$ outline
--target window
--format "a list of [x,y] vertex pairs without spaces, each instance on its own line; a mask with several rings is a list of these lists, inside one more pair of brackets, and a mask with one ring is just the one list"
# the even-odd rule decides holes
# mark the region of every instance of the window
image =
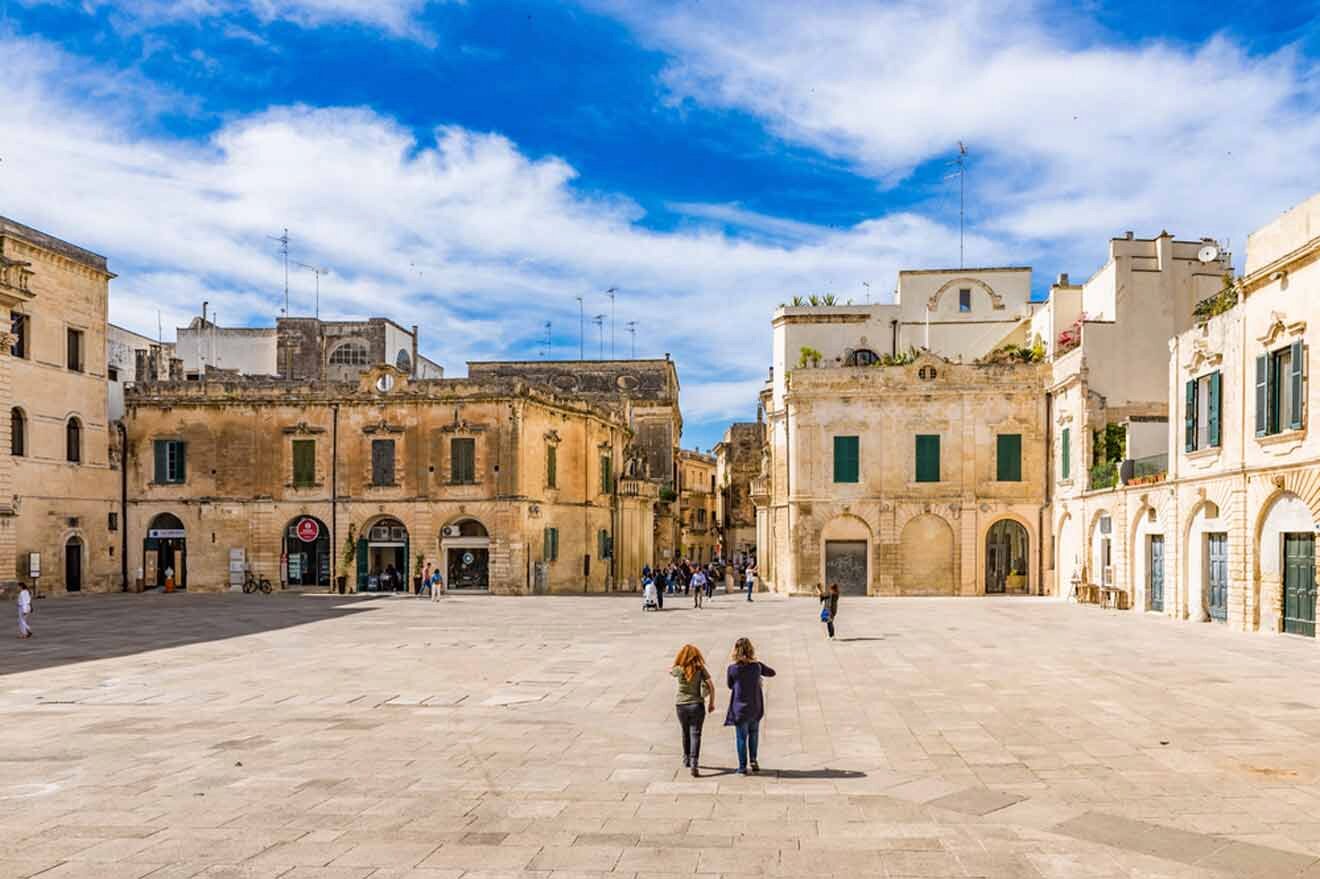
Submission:
[[369,357],[368,350],[365,344],[358,342],[347,342],[332,351],[328,363],[335,365],[342,365],[365,366],[369,364]]
[[971,312],[971,290],[968,288],[959,289],[959,313],[967,313]]
[[118,529],[118,513],[112,511],[108,513],[107,528],[108,532],[116,532]]
[[873,351],[868,349],[857,349],[847,356],[847,365],[860,367],[869,366],[878,363],[880,359],[878,355]]
[[396,355],[395,364],[400,371],[407,373],[411,372],[412,361],[408,351],[400,349]]
[[26,456],[26,417],[21,409],[14,407],[11,411],[11,454],[16,457]]
[[30,323],[30,319],[27,315],[16,312],[11,312],[11,329],[15,339],[11,347],[11,355],[18,358],[26,358],[28,354],[28,339]]
[[66,460],[73,463],[79,463],[81,459],[81,421],[76,417],[71,417],[66,424]]
[[557,528],[547,527],[544,532],[543,560],[549,562],[557,561],[558,556],[558,549],[559,545]]
[[1303,386],[1304,354],[1303,343],[1299,341],[1285,348],[1258,356],[1256,360],[1256,436],[1263,436],[1301,428],[1303,424]]
[[696,512],[697,526],[704,527],[706,523],[706,509],[698,509]]
[[1070,477],[1070,428],[1064,427],[1061,432],[1060,467],[1060,478],[1067,481]]
[[612,458],[610,454],[605,454],[600,457],[600,492],[607,494],[611,492],[613,487],[612,470]]
[[859,436],[835,436],[833,440],[834,446],[834,483],[859,483]]
[[1099,529],[1101,535],[1100,544],[1100,555],[1099,562],[1101,569],[1102,585],[1111,585],[1113,581],[1112,552],[1112,521],[1108,514],[1100,516]]
[[997,438],[996,461],[997,481],[1004,482],[1018,482],[1022,481],[1021,470],[1021,434],[999,434]]
[[916,470],[915,477],[916,482],[940,482],[940,435],[915,435]]
[[612,538],[610,534],[607,530],[601,529],[598,533],[598,558],[603,559],[608,559],[612,557]]
[[182,484],[185,480],[185,442],[178,440],[154,440],[155,484]]
[[119,382],[119,372],[117,367],[113,366],[109,366],[107,372],[108,380],[112,382]]
[[371,448],[372,486],[391,486],[395,484],[395,441],[390,439],[373,439]]
[[292,471],[293,485],[298,488],[312,487],[315,483],[315,461],[316,441],[308,439],[292,440]]
[[450,443],[451,467],[451,483],[475,483],[475,438],[453,438]]
[[546,450],[546,485],[550,488],[557,488],[557,446],[553,445],[547,445]]
[[69,328],[67,332],[67,369],[74,371],[83,372],[83,331]]
[[1199,449],[1220,447],[1221,401],[1221,372],[1214,373],[1187,381],[1185,388],[1185,450],[1189,452]]

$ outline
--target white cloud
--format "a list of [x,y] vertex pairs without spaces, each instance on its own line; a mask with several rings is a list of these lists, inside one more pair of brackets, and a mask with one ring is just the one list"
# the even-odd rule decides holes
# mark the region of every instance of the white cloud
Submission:
[[[419,13],[432,0],[113,0],[87,0],[86,5],[92,8],[109,7],[120,24],[138,28],[159,26],[163,24],[225,21],[248,13],[264,25],[281,19],[308,28],[348,23],[365,25],[395,36],[431,43],[431,36],[418,22]],[[233,24],[225,27],[227,35],[259,41],[259,37]]]
[[[458,375],[465,359],[533,355],[545,319],[554,321],[557,356],[576,356],[579,313],[575,296],[585,295],[587,316],[609,310],[602,290],[617,285],[617,350],[628,350],[625,321],[638,320],[638,355],[674,354],[680,372],[690,428],[706,420],[751,417],[769,356],[769,312],[795,293],[830,291],[862,299],[862,279],[883,291],[901,266],[931,264],[956,251],[956,232],[914,214],[892,214],[842,230],[788,225],[725,206],[688,206],[694,223],[676,232],[658,232],[641,226],[642,209],[624,197],[584,195],[574,187],[575,169],[556,157],[530,158],[503,136],[451,127],[438,128],[433,144],[419,144],[411,131],[369,109],[285,107],[229,120],[204,144],[141,134],[144,122],[181,99],[116,73],[82,63],[46,43],[0,38],[0,56],[16,59],[0,86],[6,117],[0,136],[0,205],[14,218],[108,255],[120,276],[112,286],[111,318],[154,337],[158,308],[168,336],[207,300],[224,323],[270,323],[282,305],[282,269],[272,236],[289,227],[295,260],[329,268],[320,288],[322,316],[382,315],[423,327],[423,350]],[[731,222],[794,232],[778,243],[731,237],[721,230]],[[290,282],[294,313],[311,313],[314,277],[296,268]],[[588,322],[586,349],[596,350],[594,329]],[[703,227],[702,213],[718,221]]]
[[1154,40],[1127,47],[1083,42],[1078,35],[1100,33],[1085,20],[1068,20],[1036,3],[939,0],[878,4],[841,0],[804,5],[786,0],[638,3],[601,0],[593,4],[629,22],[645,41],[672,56],[663,78],[673,100],[751,111],[781,137],[845,159],[890,187],[899,184],[924,162],[951,156],[959,139],[971,145],[970,204],[976,226],[1001,241],[1036,242],[1091,264],[1104,238],[1130,227],[1152,233],[1165,226],[1183,236],[1230,235],[1241,243],[1247,231],[1314,190],[1320,153],[1320,83],[1312,63],[1285,47],[1265,56],[1250,55],[1223,35],[1191,48]]

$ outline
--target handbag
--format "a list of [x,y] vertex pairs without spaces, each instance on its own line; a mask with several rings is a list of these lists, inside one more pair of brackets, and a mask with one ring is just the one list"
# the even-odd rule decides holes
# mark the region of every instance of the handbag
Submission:
[[828,605],[823,605],[820,612],[820,622],[829,622],[830,618],[830,611]]

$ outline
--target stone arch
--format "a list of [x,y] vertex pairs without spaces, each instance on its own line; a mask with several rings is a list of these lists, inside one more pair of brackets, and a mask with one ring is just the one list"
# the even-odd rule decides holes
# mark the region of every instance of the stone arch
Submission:
[[980,279],[969,277],[960,277],[951,280],[942,285],[930,298],[928,304],[928,309],[933,312],[938,308],[940,301],[945,293],[950,289],[968,287],[978,288],[990,298],[993,309],[998,310],[1005,308],[1002,296],[995,291],[990,285]]
[[836,581],[845,594],[870,594],[873,579],[872,551],[874,544],[874,535],[868,523],[862,517],[849,513],[841,513],[828,520],[818,532],[819,558],[819,583],[824,587]]
[[1211,619],[1206,609],[1204,559],[1204,534],[1216,531],[1227,531],[1228,505],[1215,498],[1201,497],[1190,507],[1184,523],[1180,542],[1182,561],[1180,568],[1182,593],[1185,617],[1194,621],[1205,621]]
[[951,523],[943,517],[932,513],[921,513],[911,518],[904,524],[900,533],[898,574],[896,580],[896,592],[901,595],[955,595],[959,592],[957,575],[955,531]]
[[1085,571],[1084,581],[1096,585],[1103,584],[1104,573],[1103,569],[1102,546],[1105,535],[1101,530],[1103,518],[1109,517],[1111,529],[1108,535],[1110,542],[1110,566],[1113,566],[1113,534],[1112,525],[1114,518],[1113,511],[1106,507],[1101,507],[1091,515],[1086,532],[1083,567]]
[[1071,512],[1065,509],[1055,526],[1054,534],[1056,542],[1053,561],[1056,581],[1056,596],[1066,598],[1072,594],[1074,576],[1080,579],[1082,564],[1082,541],[1078,539],[1077,531],[1080,526]]
[[1252,531],[1253,567],[1251,580],[1248,629],[1258,627],[1271,631],[1283,631],[1283,570],[1282,559],[1284,534],[1292,532],[1315,533],[1320,517],[1314,505],[1298,493],[1282,486],[1283,480],[1278,479],[1274,490],[1261,506]]
[[1038,551],[1038,538],[1032,523],[1024,517],[1011,511],[1006,511],[985,518],[983,527],[979,530],[977,548],[984,553],[977,578],[983,594],[990,594],[989,587],[990,540],[993,532],[1000,523],[1009,522],[1021,529],[1021,536],[1026,540],[1020,556],[1010,559],[1014,575],[1024,577],[1020,585],[1015,585],[1018,581],[1014,580],[1009,582],[1005,591],[1009,593],[1026,591],[1029,595],[1035,585],[1032,574],[1034,553]]
[[491,550],[494,543],[486,526],[477,518],[465,513],[454,517],[441,528],[439,540],[439,561],[446,588],[481,592],[489,591],[490,585]]

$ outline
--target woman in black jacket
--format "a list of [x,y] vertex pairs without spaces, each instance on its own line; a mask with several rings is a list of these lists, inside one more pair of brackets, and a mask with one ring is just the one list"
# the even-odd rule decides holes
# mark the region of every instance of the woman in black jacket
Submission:
[[775,677],[775,671],[767,665],[756,660],[754,647],[748,638],[739,638],[734,646],[726,676],[731,695],[724,725],[735,727],[736,746],[739,760],[738,774],[747,775],[749,757],[751,772],[759,772],[758,762],[759,724],[764,714],[764,701],[761,686],[761,677]]

